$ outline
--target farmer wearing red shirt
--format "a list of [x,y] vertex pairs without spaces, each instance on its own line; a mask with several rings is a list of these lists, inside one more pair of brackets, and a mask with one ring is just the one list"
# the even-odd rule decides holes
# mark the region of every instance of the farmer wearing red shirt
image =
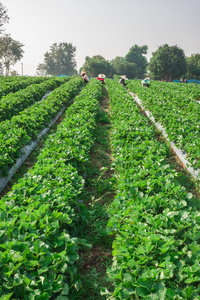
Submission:
[[103,74],[99,74],[97,78],[96,79],[100,80],[104,85],[105,82],[104,80],[106,76]]

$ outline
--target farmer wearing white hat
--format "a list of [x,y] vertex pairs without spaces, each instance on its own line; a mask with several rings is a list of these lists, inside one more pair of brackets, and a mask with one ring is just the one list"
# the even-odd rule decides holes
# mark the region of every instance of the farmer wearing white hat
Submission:
[[81,74],[80,74],[85,83],[88,83],[89,81],[89,80],[88,76],[87,76],[85,71],[82,71]]
[[105,82],[104,80],[106,76],[103,74],[99,74],[97,78],[96,79],[100,80],[104,85]]
[[121,78],[119,82],[121,85],[126,86],[125,80],[127,80],[129,79],[125,76],[127,75],[123,75],[122,77],[121,75]]
[[142,85],[146,87],[149,87],[150,85],[149,77],[146,77],[145,79],[141,81]]

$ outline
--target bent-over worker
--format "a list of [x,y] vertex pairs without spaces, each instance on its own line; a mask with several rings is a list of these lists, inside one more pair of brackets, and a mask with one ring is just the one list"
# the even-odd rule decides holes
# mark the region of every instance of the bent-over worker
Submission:
[[88,76],[87,76],[85,71],[82,71],[81,76],[85,83],[88,83],[89,81],[89,80]]
[[96,79],[100,80],[104,85],[105,81],[106,80],[104,80],[106,76],[103,74],[99,74],[97,78]]
[[121,85],[126,86],[126,84],[125,80],[127,80],[129,79],[125,76],[127,75],[123,75],[122,77],[121,75],[121,78],[119,82]]

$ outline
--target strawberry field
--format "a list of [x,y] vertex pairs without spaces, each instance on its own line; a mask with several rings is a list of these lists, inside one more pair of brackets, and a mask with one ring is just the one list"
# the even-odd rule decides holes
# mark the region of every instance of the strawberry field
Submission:
[[186,151],[191,162],[195,168],[200,168],[200,89],[198,85],[190,84],[184,84],[161,82],[152,82],[152,89],[143,89],[139,81],[130,81],[129,86],[130,90],[137,93],[137,94],[142,101],[146,108],[150,110],[157,121],[158,121],[165,127],[170,140],[174,141],[176,145]]
[[8,176],[9,171],[22,154],[25,146],[37,139],[40,133],[60,111],[65,111],[37,147],[1,193],[0,207],[0,299],[44,299],[48,300],[87,299],[200,299],[200,228],[199,181],[192,178],[172,153],[169,145],[146,117],[136,103],[130,92],[137,94],[145,107],[151,111],[155,119],[165,127],[170,140],[187,153],[188,159],[195,169],[200,168],[200,86],[191,84],[179,84],[160,82],[153,82],[149,88],[142,87],[140,81],[130,80],[125,89],[116,80],[106,79],[106,85],[93,78],[86,86],[80,77],[53,78],[5,78],[1,80],[0,117],[0,174],[2,178]]

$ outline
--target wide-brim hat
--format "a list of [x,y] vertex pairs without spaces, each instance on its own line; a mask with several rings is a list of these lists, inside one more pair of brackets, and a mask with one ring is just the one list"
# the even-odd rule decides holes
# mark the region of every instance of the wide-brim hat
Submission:
[[124,75],[120,77],[123,79],[127,80],[129,79],[125,76],[127,75]]
[[80,75],[82,75],[86,74],[85,70],[84,72],[83,70]]
[[107,77],[103,74],[99,74],[98,77],[100,78],[104,78]]

